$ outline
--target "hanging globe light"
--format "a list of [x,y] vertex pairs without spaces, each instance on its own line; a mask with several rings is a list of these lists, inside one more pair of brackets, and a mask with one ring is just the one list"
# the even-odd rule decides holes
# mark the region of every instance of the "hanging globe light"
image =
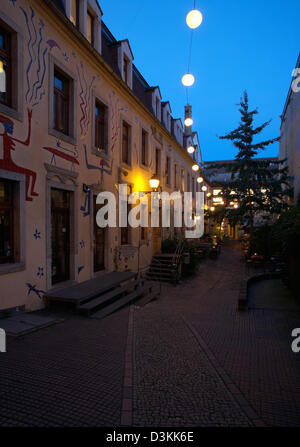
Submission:
[[198,177],[197,180],[198,183],[200,184],[204,182],[204,181],[203,177]]
[[189,154],[193,154],[195,151],[195,147],[193,146],[189,146],[187,150]]
[[205,185],[203,186],[202,187],[202,191],[205,192],[208,190],[207,186]]
[[194,165],[193,165],[192,169],[194,169],[192,170],[196,172],[199,171],[200,167],[196,164]]
[[194,123],[192,118],[186,118],[184,122],[185,126],[187,127],[191,127],[193,124]]
[[187,25],[192,29],[194,29],[198,28],[201,24],[203,20],[203,16],[201,12],[199,10],[193,9],[195,10],[191,10],[187,15],[186,20]]
[[192,74],[188,73],[186,74],[182,77],[182,84],[187,87],[192,86],[194,84],[195,80],[194,76]]

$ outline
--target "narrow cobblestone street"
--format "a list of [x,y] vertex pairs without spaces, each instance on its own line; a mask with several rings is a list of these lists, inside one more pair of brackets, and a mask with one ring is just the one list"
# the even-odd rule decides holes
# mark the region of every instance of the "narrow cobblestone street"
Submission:
[[276,310],[277,299],[274,300],[275,310],[272,309],[273,296],[264,296],[264,303],[270,303],[267,309],[253,309],[239,314],[237,308],[240,280],[245,276],[245,269],[238,244],[231,243],[224,248],[223,253],[217,261],[206,260],[201,266],[197,277],[175,288],[165,288],[163,299],[135,311],[136,371],[135,423],[152,425],[188,424],[188,422],[203,426],[210,425],[239,425],[300,426],[300,357],[291,350],[291,333],[294,328],[300,327],[300,305],[287,303],[286,309]]
[[[264,296],[263,307],[254,300],[249,311],[238,313],[237,306],[240,281],[245,275],[245,267],[240,258],[239,245],[231,243],[225,246],[218,261],[206,260],[201,264],[197,277],[184,282],[177,287],[164,286],[161,298],[143,307],[126,308],[100,321],[69,315],[61,323],[20,338],[8,340],[7,353],[0,356],[0,426],[120,426],[125,397],[130,423],[135,426],[280,426],[300,426],[300,357],[291,350],[291,331],[300,325],[300,306],[296,304],[278,307],[278,298],[274,310],[267,289],[258,292]],[[133,376],[133,395],[125,393],[127,369]],[[128,357],[128,349],[133,352]]]

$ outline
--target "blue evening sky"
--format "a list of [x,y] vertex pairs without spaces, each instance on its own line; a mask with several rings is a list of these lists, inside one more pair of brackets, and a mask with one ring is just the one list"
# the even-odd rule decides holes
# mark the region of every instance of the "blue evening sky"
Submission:
[[[196,7],[201,10],[204,18],[202,25],[194,31],[191,70],[196,79],[194,86],[189,89],[189,98],[193,108],[194,130],[198,130],[204,161],[229,159],[235,156],[236,152],[231,142],[218,140],[217,135],[223,135],[235,128],[239,120],[239,114],[236,106],[244,90],[248,90],[250,106],[258,109],[260,113],[256,118],[257,125],[272,118],[272,122],[260,137],[266,139],[280,136],[280,118],[292,78],[291,73],[295,67],[300,47],[300,0],[196,0]],[[113,0],[98,0],[104,14],[103,20],[118,40],[128,38],[135,58],[134,63],[150,85],[159,85],[164,100],[170,100],[173,117],[183,117],[186,100],[186,91],[181,82],[182,76],[187,72],[190,37],[191,30],[185,25],[186,14],[193,8],[194,0]],[[278,156],[278,142],[272,147],[258,156]]]

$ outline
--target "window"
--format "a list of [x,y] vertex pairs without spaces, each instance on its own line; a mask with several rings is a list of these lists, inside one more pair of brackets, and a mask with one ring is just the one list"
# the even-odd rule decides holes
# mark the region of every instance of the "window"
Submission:
[[5,105],[11,106],[11,34],[1,28],[0,29],[0,102]]
[[123,122],[122,133],[122,162],[128,165],[130,164],[130,127],[127,123]]
[[185,187],[184,174],[184,169],[182,169],[181,172],[181,189],[183,193],[185,191]]
[[71,0],[71,8],[70,19],[73,24],[79,29],[79,0]]
[[54,124],[54,129],[67,135],[69,134],[69,101],[70,81],[59,72],[56,69],[54,72]]
[[15,263],[14,250],[14,202],[13,198],[14,194],[15,182],[10,181],[8,180],[0,179],[0,264],[9,263]]
[[124,56],[123,65],[123,77],[124,81],[128,86],[128,74],[129,62],[127,58],[127,57]]
[[105,105],[98,101],[96,101],[95,108],[95,147],[99,150],[103,151],[107,153],[108,152],[107,147],[107,140],[108,142],[107,133],[107,108]]
[[190,175],[188,172],[187,177],[187,192],[191,192],[190,185]]
[[90,12],[88,10],[87,15],[87,40],[91,43],[89,44],[94,45],[94,19]]
[[178,166],[176,163],[174,166],[174,188],[177,188],[178,186]]
[[160,112],[159,114],[160,110],[160,102],[159,98],[156,98],[156,116],[159,120]]
[[143,166],[147,166],[148,164],[148,135],[147,133],[143,128],[142,132],[142,136],[141,155],[141,162]]
[[170,127],[170,114],[171,113],[167,112],[167,119],[166,126],[168,130]]
[[166,160],[166,184],[169,185],[171,184],[170,177],[170,157],[167,157]]
[[160,149],[156,149],[155,156],[155,175],[160,176],[161,172],[161,160]]

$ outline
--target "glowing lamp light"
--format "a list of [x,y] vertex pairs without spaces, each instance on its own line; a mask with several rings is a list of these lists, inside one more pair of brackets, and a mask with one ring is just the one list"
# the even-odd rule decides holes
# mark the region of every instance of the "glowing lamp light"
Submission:
[[157,190],[159,188],[160,184],[160,181],[154,174],[150,180],[149,179],[150,186],[152,189]]
[[210,209],[213,213],[215,211],[215,207],[211,207]]
[[196,172],[200,170],[200,167],[196,164],[194,164],[192,168],[192,170]]
[[234,206],[235,209],[238,209],[239,207],[238,203],[237,205],[236,203]]
[[195,150],[194,146],[189,146],[187,150],[189,154],[193,154],[195,151]]
[[208,198],[212,196],[211,192],[210,194],[209,192],[207,195]]
[[203,16],[201,12],[199,10],[193,9],[195,10],[191,10],[187,15],[186,20],[187,25],[192,29],[194,29],[198,28],[201,24],[203,20]]
[[194,123],[192,118],[186,118],[184,122],[185,126],[187,127],[191,127],[193,124]]
[[187,87],[192,86],[194,84],[195,80],[194,76],[193,75],[188,73],[189,74],[185,74],[182,78],[182,84]]
[[204,181],[203,177],[198,177],[197,180],[198,183],[200,184],[204,182]]
[[202,186],[202,191],[205,192],[208,190],[207,186],[203,185],[205,186]]

